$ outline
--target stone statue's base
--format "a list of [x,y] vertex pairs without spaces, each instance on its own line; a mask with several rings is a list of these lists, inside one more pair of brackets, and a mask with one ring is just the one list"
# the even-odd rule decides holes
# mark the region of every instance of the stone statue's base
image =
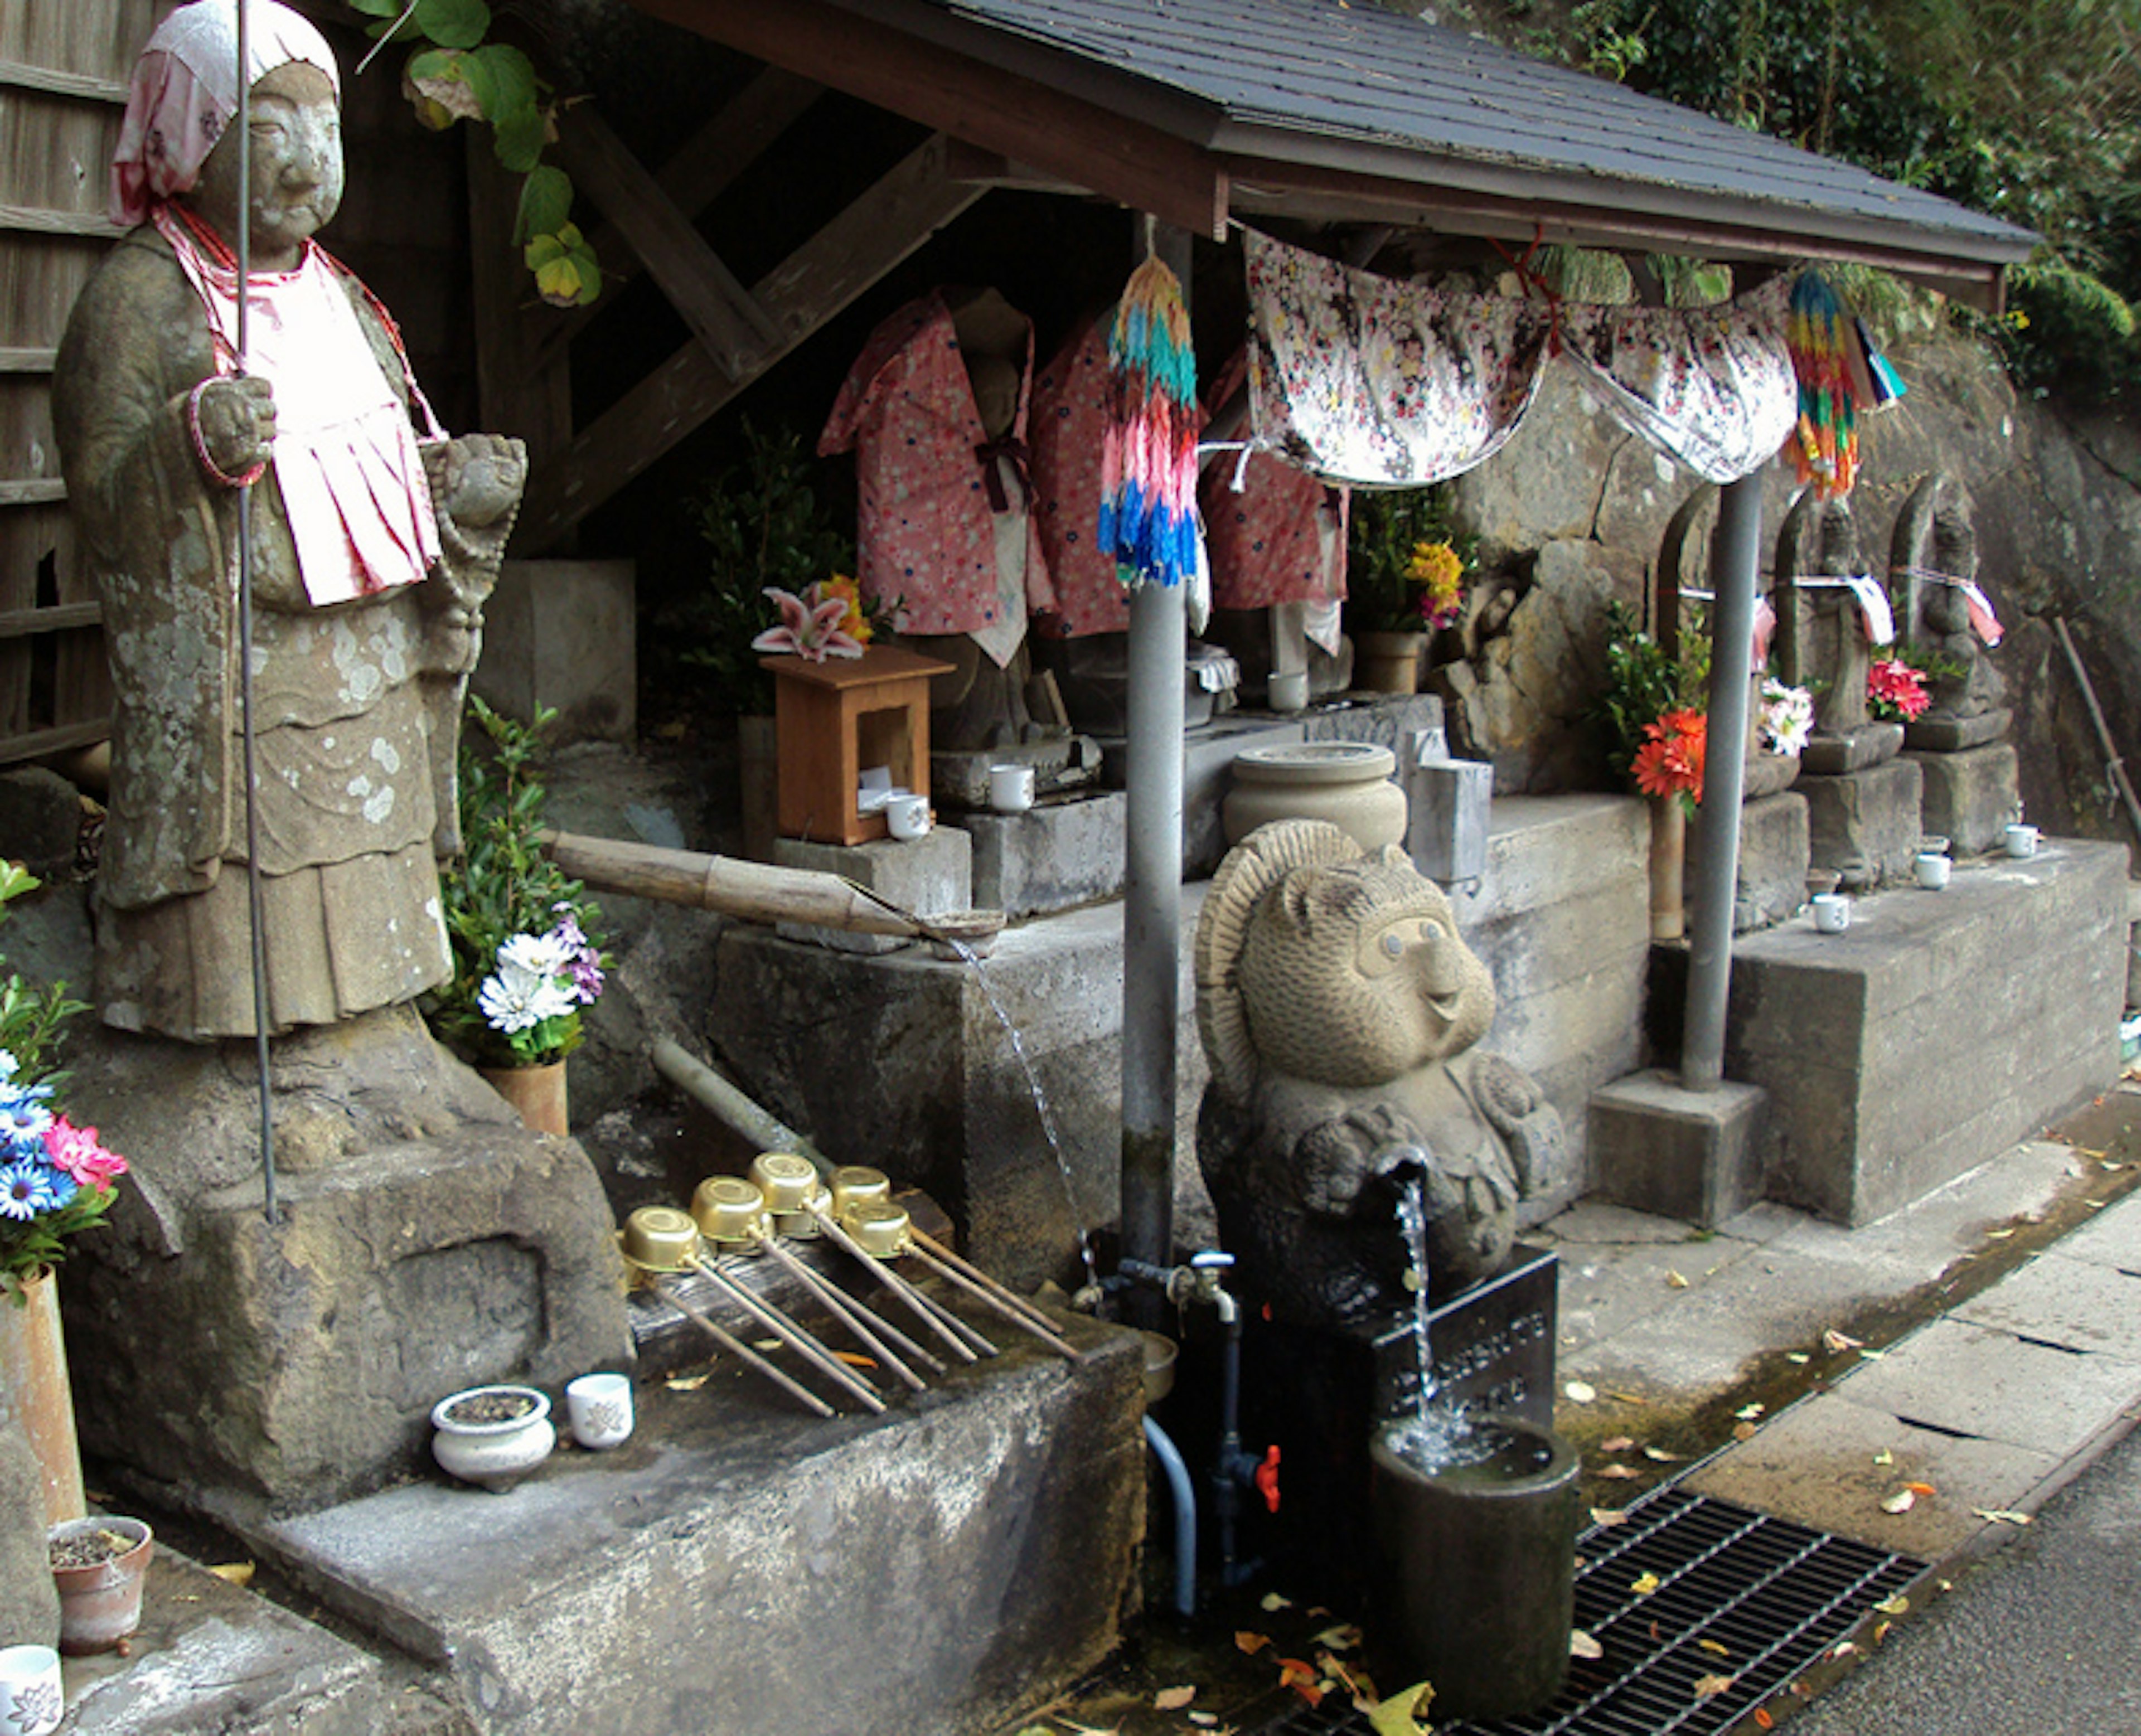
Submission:
[[1961,752],[1998,741],[2007,735],[2012,717],[2011,709],[2000,708],[1967,716],[1927,716],[1905,725],[1906,750],[1938,753]]
[[1917,759],[1894,759],[1843,775],[1803,775],[1794,789],[1808,803],[1811,866],[1837,871],[1846,890],[1861,891],[1888,881],[1908,879],[1925,827],[1921,814],[1922,782]]
[[1892,722],[1873,722],[1839,735],[1817,734],[1810,738],[1801,755],[1801,771],[1809,775],[1843,775],[1868,770],[1891,760],[1902,750],[1904,736],[1903,725]]
[[108,1231],[86,1239],[62,1281],[82,1447],[190,1507],[214,1497],[286,1510],[319,1506],[418,1470],[433,1403],[461,1387],[509,1378],[553,1384],[631,1355],[611,1212],[593,1168],[575,1143],[532,1134],[472,1072],[437,1049],[413,1011],[397,1008],[278,1040],[273,1056],[279,1211],[272,1225],[264,1217],[251,1044],[199,1047],[84,1028],[71,1048],[71,1105],[133,1163]]
[[1906,755],[1920,768],[1923,782],[1922,817],[1925,831],[1949,837],[1953,853],[1969,855],[2004,844],[2005,829],[2020,805],[2018,751],[2011,742],[1997,741],[1963,751]]

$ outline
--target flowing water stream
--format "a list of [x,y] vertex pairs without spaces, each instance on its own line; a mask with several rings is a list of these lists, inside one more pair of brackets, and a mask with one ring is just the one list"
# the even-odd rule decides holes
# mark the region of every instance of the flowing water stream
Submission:
[[1427,1474],[1439,1474],[1493,1454],[1496,1443],[1475,1428],[1467,1403],[1442,1399],[1431,1342],[1430,1267],[1425,1181],[1416,1174],[1405,1182],[1396,1205],[1398,1222],[1409,1258],[1413,1289],[1413,1339],[1419,1382],[1414,1415],[1390,1425],[1389,1444],[1409,1465]]

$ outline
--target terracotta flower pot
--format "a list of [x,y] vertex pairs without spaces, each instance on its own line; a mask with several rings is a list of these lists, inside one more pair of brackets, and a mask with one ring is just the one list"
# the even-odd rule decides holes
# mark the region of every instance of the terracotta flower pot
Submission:
[[52,1527],[47,1542],[56,1545],[81,1537],[109,1534],[130,1542],[130,1546],[103,1560],[81,1566],[54,1566],[52,1571],[61,1604],[60,1651],[66,1655],[83,1655],[111,1650],[135,1630],[140,1620],[143,1588],[153,1549],[151,1527],[139,1519],[91,1516]]
[[1422,632],[1364,632],[1355,634],[1358,686],[1366,691],[1394,695],[1407,695],[1417,692],[1420,673],[1429,636]]
[[565,1061],[560,1060],[542,1065],[515,1068],[478,1068],[480,1073],[515,1110],[529,1130],[564,1137],[569,1134]]
[[47,1268],[22,1281],[22,1305],[0,1291],[0,1387],[15,1394],[32,1449],[38,1466],[44,1503],[43,1521],[48,1527],[83,1517],[85,1505],[69,1377],[54,1274]]

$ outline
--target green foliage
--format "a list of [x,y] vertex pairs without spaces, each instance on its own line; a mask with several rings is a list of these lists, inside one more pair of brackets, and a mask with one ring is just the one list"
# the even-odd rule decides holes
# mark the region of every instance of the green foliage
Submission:
[[2009,273],[2010,312],[1996,329],[2011,371],[2025,385],[2109,398],[2128,395],[2141,386],[2141,349],[2134,310],[2124,298],[2096,277],[2053,262],[2016,267]]
[[578,1047],[583,1037],[578,1011],[545,1019],[527,1030],[508,1034],[495,1028],[478,1002],[485,982],[499,967],[500,948],[514,936],[548,934],[568,914],[598,950],[595,923],[600,910],[541,848],[545,791],[539,776],[542,735],[557,714],[541,707],[531,725],[504,716],[471,694],[467,713],[484,739],[465,729],[458,766],[463,856],[441,876],[453,971],[450,982],[426,1000],[426,1014],[440,1039],[473,1064],[500,1067],[543,1064],[563,1058]]
[[778,610],[763,594],[770,587],[800,595],[808,585],[854,569],[854,543],[834,525],[812,486],[800,438],[790,430],[762,435],[747,416],[742,425],[746,457],[718,475],[692,505],[691,516],[709,551],[707,583],[687,607],[681,660],[687,666],[711,672],[718,703],[739,713],[765,713],[772,709],[771,681],[750,645],[754,637],[780,622]]
[[[47,1059],[65,1020],[86,1009],[86,1004],[69,999],[64,982],[34,987],[11,971],[0,980],[0,1049],[13,1057],[17,1065],[16,1079],[27,1083],[60,1084],[66,1075],[50,1071]],[[7,903],[35,889],[42,883],[17,863],[0,860],[0,921],[5,920]]]
[[421,125],[443,131],[462,119],[481,120],[492,127],[495,155],[508,172],[524,176],[514,234],[544,300],[564,307],[596,300],[603,283],[599,265],[581,233],[568,221],[573,192],[564,171],[542,163],[543,152],[554,134],[557,106],[526,55],[511,44],[487,42],[492,11],[482,0],[349,0],[354,9],[375,19],[369,33],[396,42],[425,42],[404,65],[404,88]]
[[1645,727],[1673,710],[1707,708],[1710,649],[1705,629],[1692,612],[1683,612],[1678,661],[1670,658],[1654,637],[1641,628],[1634,610],[1618,599],[1607,602],[1604,686],[1590,717],[1601,738],[1609,769],[1617,779],[1629,780]]

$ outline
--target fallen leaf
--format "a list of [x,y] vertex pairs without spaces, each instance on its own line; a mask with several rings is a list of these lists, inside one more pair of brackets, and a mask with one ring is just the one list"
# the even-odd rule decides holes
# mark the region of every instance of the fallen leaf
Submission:
[[1753,1714],[1755,1724],[1761,1729],[1766,1731],[1774,1728],[1774,1719],[1765,1709],[1757,1708]]
[[1291,1600],[1275,1591],[1266,1593],[1260,1601],[1260,1608],[1267,1613],[1274,1613],[1293,1606]]
[[1626,1452],[1637,1444],[1632,1438],[1623,1434],[1600,1442],[1600,1451],[1610,1454]]
[[1604,1654],[1602,1644],[1582,1629],[1571,1629],[1569,1650],[1572,1657],[1589,1660],[1602,1660]]
[[1422,1682],[1384,1699],[1368,1715],[1375,1736],[1427,1736],[1431,1728],[1427,1717],[1428,1708],[1435,1695],[1431,1684]]
[[1234,1643],[1243,1654],[1253,1656],[1272,1645],[1272,1641],[1268,1635],[1252,1630],[1238,1630],[1234,1635]]
[[1676,1270],[1668,1269],[1664,1276],[1667,1287],[1677,1290],[1683,1290],[1689,1287],[1689,1280]]
[[1804,1365],[1812,1360],[1809,1354],[1804,1352],[1787,1352],[1786,1360],[1795,1365]]
[[1625,1403],[1638,1406],[1647,1406],[1650,1402],[1645,1396],[1629,1392],[1609,1389],[1607,1395]]
[[1921,1481],[1913,1481],[1905,1483],[1904,1488],[1916,1495],[1929,1497],[1936,1495],[1937,1492],[1934,1485]]
[[1824,1329],[1822,1340],[1824,1347],[1833,1353],[1839,1353],[1845,1350],[1862,1348],[1863,1341],[1852,1337],[1836,1329]]
[[1319,1704],[1324,1693],[1317,1671],[1299,1659],[1281,1659],[1280,1687],[1292,1689],[1312,1706]]
[[1630,1590],[1636,1596],[1647,1596],[1657,1591],[1661,1583],[1659,1575],[1651,1571],[1645,1571],[1631,1582]]
[[1189,1723],[1202,1728],[1208,1729],[1218,1724],[1220,1721],[1216,1714],[1208,1712],[1193,1709],[1187,1714]]
[[1873,1361],[1882,1360],[1885,1356],[1886,1351],[1868,1348],[1861,1348],[1859,1354],[1863,1360]]
[[834,1350],[833,1354],[836,1359],[849,1365],[860,1369],[876,1370],[879,1365],[874,1360],[859,1353],[841,1350]]
[[1766,1406],[1756,1401],[1741,1407],[1735,1414],[1735,1417],[1743,1421],[1752,1421],[1765,1414]]
[[711,1370],[696,1375],[675,1377],[666,1380],[665,1384],[669,1390],[683,1392],[694,1391],[703,1386],[711,1378]]
[[1654,1446],[1647,1446],[1643,1448],[1644,1456],[1655,1462],[1663,1463],[1684,1462],[1687,1455],[1675,1453]]
[[1564,1386],[1564,1394],[1573,1403],[1588,1404],[1593,1402],[1597,1396],[1596,1389],[1587,1383],[1580,1380],[1569,1380]]
[[1972,1509],[1973,1515],[1988,1522],[2020,1527],[2029,1526],[2032,1522],[2032,1516],[2026,1512],[2004,1509],[1992,1510]]
[[1729,1691],[1734,1684],[1735,1677],[1715,1674],[1707,1674],[1697,1677],[1692,1685],[1695,1696],[1699,1699],[1712,1698]]
[[1733,1432],[1734,1439],[1742,1442],[1753,1439],[1760,1431],[1757,1425],[1752,1422],[1743,1421],[1735,1424]]
[[1364,1694],[1362,1684],[1365,1679],[1356,1675],[1343,1661],[1327,1651],[1318,1651],[1317,1661],[1328,1679],[1327,1685],[1344,1688],[1356,1703],[1371,1695]]
[[777,1338],[765,1338],[753,1342],[753,1347],[760,1352],[769,1354],[778,1351],[783,1348],[783,1341]]
[[1844,1640],[1832,1648],[1828,1655],[1830,1659],[1836,1660],[1858,1654],[1860,1650],[1854,1642]]
[[1872,1638],[1877,1645],[1883,1642],[1892,1625],[1892,1622],[1883,1621],[1876,1625],[1873,1630]]
[[1602,1527],[1609,1528],[1626,1523],[1629,1516],[1625,1510],[1604,1509],[1594,1507],[1589,1510],[1593,1524]]
[[1908,1512],[1916,1504],[1917,1496],[1909,1488],[1898,1490],[1883,1499],[1879,1502],[1883,1511],[1891,1514],[1900,1514]]
[[242,1588],[249,1586],[255,1573],[254,1563],[249,1561],[211,1566],[208,1571],[216,1576],[235,1586]]
[[1721,1643],[1711,1639],[1705,1638],[1697,1641],[1700,1649],[1720,1658],[1729,1658],[1731,1655],[1728,1648]]
[[1907,1596],[1898,1594],[1873,1606],[1876,1610],[1886,1615],[1898,1616],[1907,1613],[1911,1606]]
[[1171,1711],[1185,1708],[1194,1700],[1198,1691],[1195,1686],[1184,1684],[1163,1689],[1156,1694],[1153,1703],[1155,1710]]
[[1991,1230],[1986,1232],[1988,1239],[1997,1240],[2011,1237],[2015,1232],[2012,1227]]
[[1342,1623],[1327,1628],[1312,1636],[1311,1643],[1340,1650],[1358,1648],[1362,1640],[1362,1630],[1356,1624]]
[[1640,1470],[1625,1464],[1615,1463],[1602,1466],[1593,1473],[1600,1478],[1616,1480],[1639,1480],[1643,1474]]
[[1890,1449],[1883,1448],[1873,1456],[1873,1463],[1878,1467],[1885,1467],[1893,1464],[1894,1456]]

